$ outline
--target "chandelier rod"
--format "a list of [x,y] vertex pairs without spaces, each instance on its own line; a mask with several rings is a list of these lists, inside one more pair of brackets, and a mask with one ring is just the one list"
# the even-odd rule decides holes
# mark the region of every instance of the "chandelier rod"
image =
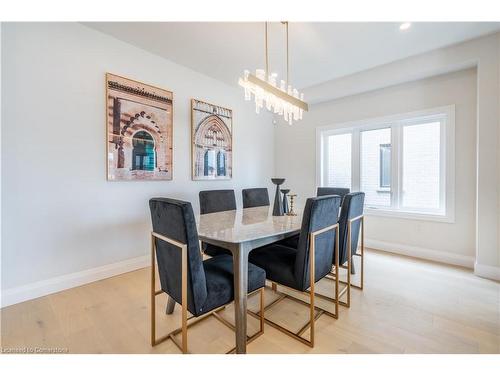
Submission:
[[288,85],[290,84],[289,77],[289,26],[288,21],[285,21],[286,33],[286,73],[287,81],[286,81]]
[[266,20],[265,25],[265,60],[266,58],[265,65],[265,72],[266,80],[268,79],[269,73],[269,65],[268,46],[268,23]]

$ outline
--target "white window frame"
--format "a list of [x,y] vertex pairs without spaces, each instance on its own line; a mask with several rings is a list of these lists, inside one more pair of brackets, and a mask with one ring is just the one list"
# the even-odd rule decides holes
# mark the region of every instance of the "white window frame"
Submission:
[[[391,127],[391,208],[369,205],[365,205],[365,214],[372,216],[379,216],[423,220],[437,221],[453,223],[455,219],[455,105],[447,106],[357,121],[329,125],[316,128],[316,186],[326,186],[327,166],[325,162],[328,136],[348,133],[352,134],[351,139],[351,191],[359,191],[361,170],[360,155],[360,135],[362,131],[386,128]],[[403,126],[410,125],[433,120],[441,121],[440,132],[440,210],[435,212],[428,210],[423,211],[402,207],[401,201],[402,197],[401,193],[403,172],[400,164],[402,160]]]

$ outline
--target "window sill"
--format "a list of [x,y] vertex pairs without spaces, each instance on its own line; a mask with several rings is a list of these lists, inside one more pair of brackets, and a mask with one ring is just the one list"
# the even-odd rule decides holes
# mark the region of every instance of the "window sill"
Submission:
[[440,214],[424,213],[408,211],[399,211],[382,208],[365,207],[364,211],[365,215],[370,216],[387,217],[392,218],[413,220],[430,221],[450,223],[454,223],[455,221],[453,215],[444,215]]

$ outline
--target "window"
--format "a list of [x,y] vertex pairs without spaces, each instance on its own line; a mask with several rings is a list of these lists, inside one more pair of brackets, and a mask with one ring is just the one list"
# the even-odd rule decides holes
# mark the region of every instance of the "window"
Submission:
[[454,220],[454,105],[429,110],[321,128],[317,130],[318,150],[318,186],[348,187],[353,191],[365,191],[365,209],[368,214],[437,220],[450,222]]

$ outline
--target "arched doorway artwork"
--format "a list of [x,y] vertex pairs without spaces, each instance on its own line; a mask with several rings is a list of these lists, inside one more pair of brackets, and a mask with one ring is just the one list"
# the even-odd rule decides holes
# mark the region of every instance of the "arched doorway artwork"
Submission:
[[107,73],[106,78],[107,115],[106,119],[107,135],[107,172],[109,180],[127,181],[138,180],[172,180],[173,132],[173,96],[172,92]]
[[196,179],[224,179],[231,178],[232,172],[232,139],[230,127],[224,122],[229,120],[216,115],[211,115],[207,116],[203,113],[204,117],[199,122],[195,129],[193,144],[193,159],[194,163],[193,168],[193,177]]
[[148,132],[144,131],[139,131],[135,133],[132,139],[133,150],[132,153],[132,170],[154,171],[155,167],[156,158],[155,151],[155,143],[153,138]]

